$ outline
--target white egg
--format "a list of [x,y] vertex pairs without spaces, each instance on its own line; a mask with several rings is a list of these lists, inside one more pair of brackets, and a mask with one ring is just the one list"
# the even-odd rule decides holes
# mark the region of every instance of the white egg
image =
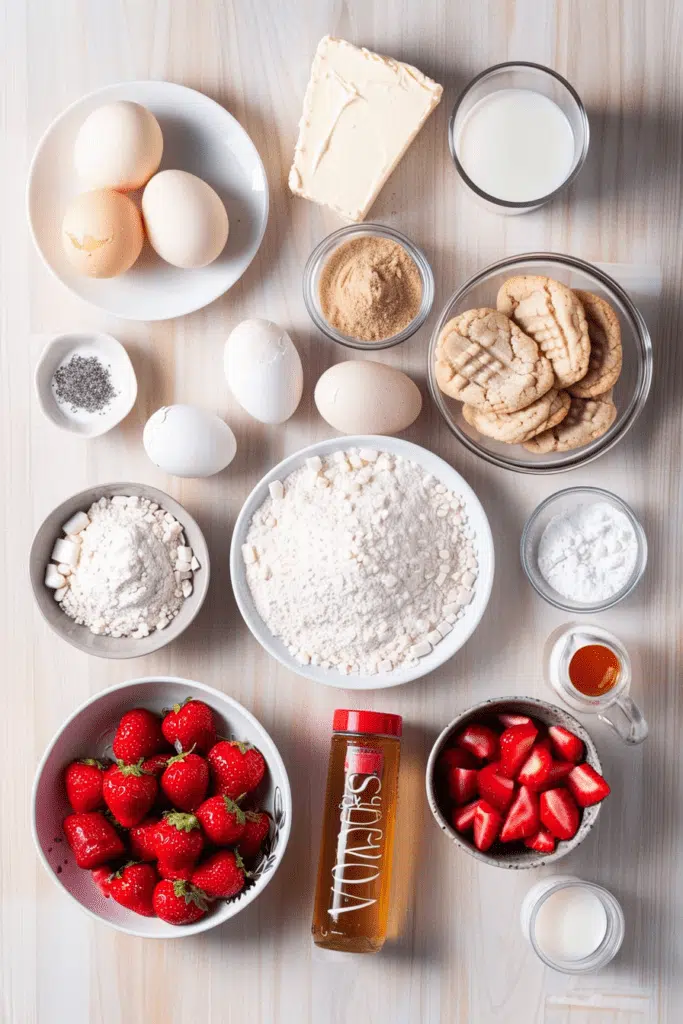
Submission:
[[106,188],[127,191],[142,187],[158,169],[163,151],[163,139],[161,129],[154,115],[142,105],[129,101],[117,101],[97,107],[84,121],[77,135],[74,147],[74,163],[77,174],[89,189]]
[[298,407],[303,391],[303,372],[300,356],[288,333],[271,320],[252,318],[241,322],[231,333],[226,343],[224,353],[224,368],[229,387],[237,401],[253,418],[268,424],[280,424],[289,419]]
[[180,477],[208,477],[221,471],[229,465],[236,453],[236,439],[230,427],[216,415],[191,405],[179,404],[158,409],[148,420],[143,431],[143,442],[145,450],[152,462],[169,474]]
[[371,361],[352,360],[337,364],[329,368],[318,380],[314,396],[318,410],[323,418],[338,431],[349,434],[376,434],[391,435],[406,429],[420,414],[422,403],[421,393],[416,385],[406,374],[391,366]]
[[149,242],[160,257],[170,264],[182,268],[198,268],[206,266],[215,260],[225,247],[229,231],[229,221],[225,206],[216,192],[206,182],[194,175],[180,170],[165,170],[154,176],[145,187],[142,198],[142,213]]

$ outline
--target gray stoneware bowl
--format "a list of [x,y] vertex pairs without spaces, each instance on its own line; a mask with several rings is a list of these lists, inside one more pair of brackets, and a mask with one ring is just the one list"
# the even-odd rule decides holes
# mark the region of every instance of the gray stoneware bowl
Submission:
[[[164,492],[150,486],[127,482],[117,482],[87,489],[72,496],[55,508],[45,519],[35,535],[29,557],[29,570],[32,589],[41,614],[52,630],[68,643],[87,654],[110,659],[125,659],[147,655],[167,645],[175,639],[189,626],[200,610],[208,589],[210,573],[208,548],[200,527],[181,505]],[[181,523],[188,543],[201,565],[193,577],[193,593],[184,602],[178,614],[164,630],[151,632],[148,637],[140,639],[94,635],[87,627],[78,624],[64,613],[54,598],[53,591],[45,586],[44,577],[55,540],[62,535],[62,525],[79,510],[85,511],[101,497],[111,497],[117,494],[145,497],[157,503]]]
[[524,848],[501,849],[495,844],[491,851],[480,852],[467,837],[454,829],[442,811],[436,773],[438,756],[450,745],[456,733],[470,723],[483,720],[501,713],[528,715],[548,726],[559,725],[574,733],[584,742],[587,762],[602,775],[602,768],[595,744],[586,730],[573,716],[563,709],[534,697],[492,699],[482,702],[456,718],[443,730],[431,750],[426,771],[426,788],[429,805],[438,825],[454,844],[482,862],[493,866],[517,870],[542,867],[559,860],[580,845],[595,825],[602,804],[597,804],[583,810],[579,828],[572,840],[559,841],[553,854],[543,854]]

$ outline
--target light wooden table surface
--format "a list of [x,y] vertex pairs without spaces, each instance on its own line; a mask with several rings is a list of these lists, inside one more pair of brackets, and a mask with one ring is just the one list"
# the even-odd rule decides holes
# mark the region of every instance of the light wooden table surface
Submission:
[[[683,6],[675,0],[458,0],[127,0],[0,0],[0,479],[2,483],[2,698],[0,702],[0,1018],[4,1024],[184,1024],[235,1021],[259,1024],[438,1023],[640,1024],[682,1020],[683,894],[681,616],[683,577],[681,465],[683,368],[681,325],[683,134]],[[636,287],[655,288],[660,267],[662,296],[645,310],[655,321],[655,381],[647,411],[622,445],[596,464],[566,476],[531,479],[486,466],[457,446],[429,403],[407,436],[449,459],[479,493],[493,525],[498,566],[494,592],[485,620],[462,652],[439,672],[405,688],[364,696],[326,690],[278,668],[247,633],[230,594],[227,554],[232,522],[252,483],[279,458],[329,433],[311,403],[312,386],[323,369],[347,355],[313,332],[301,298],[301,270],[314,243],[339,224],[335,217],[289,194],[285,185],[311,59],[319,38],[328,31],[413,63],[445,85],[444,100],[378,199],[371,216],[407,231],[429,255],[437,280],[436,311],[466,276],[504,254],[543,248],[619,265]],[[592,721],[614,792],[593,835],[560,868],[608,885],[626,908],[627,936],[620,957],[602,974],[575,980],[544,969],[519,933],[519,902],[537,875],[488,869],[453,849],[432,822],[423,794],[423,768],[433,737],[458,712],[488,695],[549,694],[542,680],[541,651],[545,636],[565,618],[539,601],[524,579],[517,555],[521,526],[539,499],[566,485],[603,484],[631,502],[647,527],[652,552],[647,576],[631,600],[599,618],[624,638],[636,661],[635,691],[651,724],[651,737],[643,749],[627,750]],[[291,775],[295,826],[285,862],[264,896],[231,924],[198,938],[157,943],[128,938],[94,924],[53,885],[37,862],[29,832],[29,793],[35,764],[53,733],[80,701],[116,682],[157,672],[184,675],[226,690],[258,715],[278,743]],[[81,303],[48,274],[31,246],[24,214],[24,186],[29,159],[42,130],[66,105],[91,89],[121,80],[150,77],[190,84],[222,102],[249,131],[265,163],[271,189],[271,217],[260,253],[240,283],[214,306],[179,321],[152,325],[121,322]],[[48,630],[34,606],[27,580],[27,554],[34,529],[53,505],[85,486],[125,478],[160,486],[185,503],[205,529],[215,568],[210,594],[199,621],[177,642],[156,655],[125,664],[100,661],[71,650]],[[309,926],[332,709],[346,704],[396,711],[405,719],[394,924],[397,936],[378,957],[333,967],[312,958]],[[538,213],[506,220],[480,210],[459,187],[446,144],[446,121],[460,85],[482,68],[510,57],[545,62],[570,78],[589,108],[593,139],[587,165],[570,194]],[[128,345],[140,382],[138,405],[120,429],[87,444],[57,431],[41,417],[32,392],[32,371],[42,342],[35,336],[79,327],[108,330]],[[265,428],[246,418],[228,393],[221,368],[223,342],[232,326],[249,315],[269,316],[290,329],[304,360],[307,390],[299,412],[284,428]],[[154,408],[176,400],[199,404],[224,416],[238,434],[238,455],[229,472],[205,481],[170,480],[148,463],[141,446],[141,427]],[[381,355],[424,382],[429,326],[404,346]]]

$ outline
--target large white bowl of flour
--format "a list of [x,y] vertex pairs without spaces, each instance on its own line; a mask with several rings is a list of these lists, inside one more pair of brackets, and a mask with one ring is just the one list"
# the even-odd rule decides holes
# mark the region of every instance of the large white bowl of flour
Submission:
[[[494,573],[494,547],[489,523],[480,501],[461,475],[439,457],[419,446],[397,438],[378,436],[345,436],[316,443],[283,460],[262,478],[245,502],[235,524],[230,555],[231,578],[236,601],[247,626],[264,649],[287,668],[314,681],[345,689],[378,689],[406,683],[430,673],[452,657],[471,636],[484,614],[491,592]],[[476,578],[467,601],[457,609],[439,599],[431,622],[414,614],[419,623],[403,658],[397,657],[395,667],[363,671],[361,658],[352,669],[329,663],[316,664],[317,656],[307,661],[309,646],[290,635],[286,642],[270,628],[258,608],[266,609],[266,583],[259,580],[251,559],[259,556],[258,532],[282,510],[282,523],[297,523],[291,507],[285,516],[283,506],[277,504],[278,482],[301,490],[304,473],[315,475],[316,458],[323,460],[322,476],[326,468],[334,470],[335,453],[355,451],[386,454],[395,467],[397,458],[404,470],[381,506],[382,491],[367,491],[378,498],[378,514],[396,540],[398,554],[403,552],[403,533],[415,526],[415,549],[424,552],[424,570],[442,574],[434,554],[440,550],[449,569],[448,558],[457,559],[465,547]],[[262,551],[263,577],[280,588],[291,585],[294,591],[283,595],[297,622],[292,622],[293,634],[303,627],[297,604],[319,607],[320,623],[348,630],[354,612],[344,600],[343,583],[340,600],[321,588],[319,605],[315,605],[321,578],[330,579],[330,564],[323,551],[325,563],[318,576],[314,553],[321,550],[321,536],[315,536],[315,516],[302,506],[301,521],[312,527],[309,552],[301,538],[281,555],[271,547],[267,559]],[[452,512],[437,512],[437,520],[425,506],[426,520],[404,514],[408,508],[417,512],[422,508],[416,482],[419,477],[436,503],[444,489],[443,501],[456,495]],[[409,568],[398,559],[394,565],[396,602],[404,601],[407,611],[413,607]],[[336,551],[348,547],[348,558],[357,558],[352,539],[346,529],[329,538]],[[427,654],[415,650],[447,618],[446,611],[453,612],[441,638],[432,643]],[[454,526],[452,551],[446,552],[442,525],[452,513],[463,526]],[[379,628],[378,614],[365,615],[358,614],[358,630]],[[362,531],[368,506],[359,498],[358,516]],[[302,556],[301,572],[292,570],[291,553]],[[362,584],[354,593],[353,601],[361,605],[365,596]],[[385,580],[391,567],[383,562],[376,571]],[[367,563],[359,569],[359,578],[366,577],[368,552],[361,544]],[[331,494],[339,481],[333,478],[331,486],[321,483]],[[272,615],[271,623],[283,624],[283,616]],[[321,521],[329,522],[329,510],[321,512]],[[368,584],[368,601],[372,599],[372,579]],[[368,476],[374,475],[376,463],[371,463]],[[282,567],[290,559],[289,572]],[[449,586],[458,591],[457,581]],[[345,572],[340,562],[340,578]],[[264,535],[264,553],[268,542]]]

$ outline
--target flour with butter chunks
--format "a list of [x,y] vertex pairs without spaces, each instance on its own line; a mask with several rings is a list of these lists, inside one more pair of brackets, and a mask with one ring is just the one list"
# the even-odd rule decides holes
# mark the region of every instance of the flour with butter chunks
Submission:
[[242,550],[247,580],[256,608],[266,625],[300,663],[336,670],[343,674],[373,674],[415,664],[451,631],[474,595],[478,573],[475,536],[467,520],[464,500],[416,464],[387,452],[356,448],[323,457],[315,456],[283,480],[270,483],[270,495],[252,517]]

